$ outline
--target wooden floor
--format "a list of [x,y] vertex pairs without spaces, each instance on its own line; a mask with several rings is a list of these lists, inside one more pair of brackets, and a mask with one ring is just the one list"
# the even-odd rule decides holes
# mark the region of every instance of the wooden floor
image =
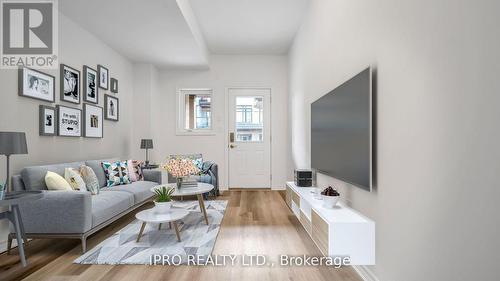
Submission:
[[[174,280],[178,281],[205,280],[305,280],[309,281],[320,280],[332,280],[361,281],[359,277],[351,267],[336,269],[327,266],[317,267],[250,267],[236,266],[232,267],[190,266],[100,265],[80,265],[71,263],[81,254],[78,240],[37,240],[29,243],[27,249],[29,266],[25,269],[20,266],[16,250],[10,255],[0,254],[0,280],[73,281],[92,280],[96,281],[111,280],[125,281],[130,280]],[[281,192],[257,190],[259,191],[228,191],[219,199],[225,199],[229,202],[213,254],[225,255],[262,254],[277,264],[280,254],[297,255],[311,255],[320,256],[320,252],[285,203]],[[90,237],[88,241],[89,250],[110,235],[123,227],[135,218],[130,214]],[[149,208],[153,204],[142,207]]]

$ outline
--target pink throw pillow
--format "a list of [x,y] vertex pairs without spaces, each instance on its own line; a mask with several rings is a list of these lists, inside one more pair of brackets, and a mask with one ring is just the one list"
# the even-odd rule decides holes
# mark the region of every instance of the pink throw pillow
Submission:
[[129,172],[129,177],[132,182],[140,181],[144,180],[144,179],[141,167],[142,161],[136,160],[128,160],[127,163],[128,168]]

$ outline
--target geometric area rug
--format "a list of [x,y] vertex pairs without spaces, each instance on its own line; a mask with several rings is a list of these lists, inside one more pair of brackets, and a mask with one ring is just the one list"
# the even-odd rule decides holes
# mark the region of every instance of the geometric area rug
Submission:
[[206,224],[203,215],[200,210],[198,201],[177,201],[173,203],[172,208],[181,208],[186,209],[189,213],[186,217],[178,222],[178,226],[181,238],[181,242],[177,241],[175,230],[168,227],[168,223],[162,225],[161,230],[158,230],[158,224],[147,223],[142,236],[139,242],[135,242],[142,223],[136,219],[126,226],[75,260],[74,263],[79,264],[105,264],[109,265],[126,264],[142,264],[149,265],[153,255],[160,255],[166,257],[171,257],[175,256],[182,260],[183,264],[187,263],[188,255],[196,256],[198,261],[202,261],[212,253],[227,205],[227,200],[207,200],[205,203],[209,224]]

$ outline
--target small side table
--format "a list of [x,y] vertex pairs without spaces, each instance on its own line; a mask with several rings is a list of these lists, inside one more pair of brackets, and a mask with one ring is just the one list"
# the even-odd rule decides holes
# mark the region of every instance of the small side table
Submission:
[[177,221],[182,219],[189,214],[187,210],[181,209],[172,209],[168,212],[164,213],[157,213],[154,207],[150,209],[144,210],[140,212],[135,215],[137,219],[143,222],[139,233],[136,241],[139,242],[144,230],[146,223],[159,223],[158,231],[161,229],[161,224],[169,222],[169,223],[173,224],[177,237],[178,241],[181,241],[179,230],[177,225]]
[[4,199],[0,201],[0,207],[6,206],[10,206],[10,210],[0,213],[0,219],[7,218],[13,225],[15,230],[16,236],[16,240],[18,245],[19,253],[22,265],[25,267],[27,266],[27,262],[25,257],[24,248],[23,244],[27,242],[26,235],[25,236],[24,226],[22,222],[20,210],[18,205],[29,201],[36,200],[43,198],[44,194],[40,191],[17,191],[7,193]]

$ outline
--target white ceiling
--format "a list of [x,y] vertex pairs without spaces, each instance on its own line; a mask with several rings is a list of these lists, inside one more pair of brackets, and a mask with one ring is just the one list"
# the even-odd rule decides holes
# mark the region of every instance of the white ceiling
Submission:
[[99,38],[114,49],[134,62],[151,63],[160,68],[205,69],[209,67],[209,53],[220,54],[286,54],[299,27],[310,0],[149,0],[145,1],[133,0],[72,0],[70,1],[59,1],[59,11]]
[[208,62],[205,51],[199,45],[179,7],[176,0],[149,0],[145,1],[133,0],[69,0],[67,1],[59,1],[59,11],[99,38],[114,49],[134,62],[150,63],[162,68],[207,68]]
[[294,38],[309,4],[309,0],[190,0],[191,6],[207,43],[208,47],[212,53],[221,54],[286,54]]

